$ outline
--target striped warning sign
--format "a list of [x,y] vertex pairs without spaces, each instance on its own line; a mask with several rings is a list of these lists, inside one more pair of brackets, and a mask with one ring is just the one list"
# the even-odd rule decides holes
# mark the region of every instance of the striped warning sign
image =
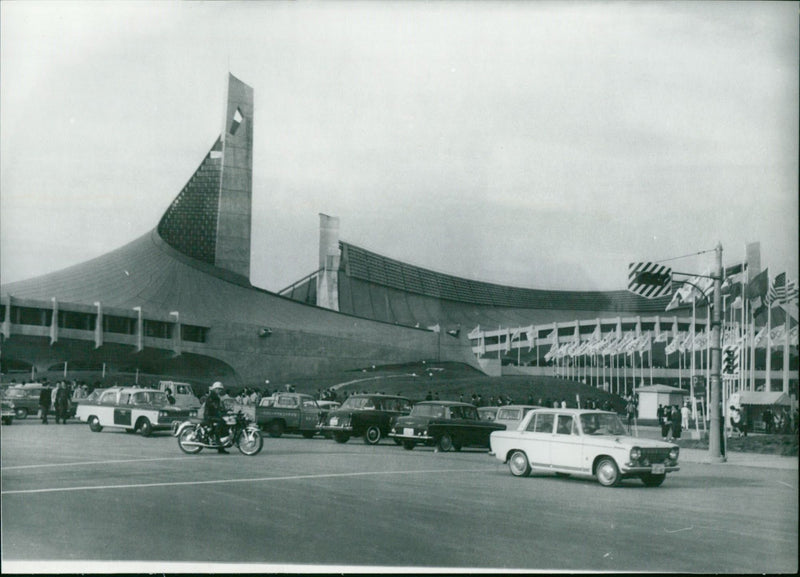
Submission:
[[628,290],[634,293],[647,298],[655,298],[670,294],[672,291],[672,269],[661,264],[649,262],[629,263],[628,284]]

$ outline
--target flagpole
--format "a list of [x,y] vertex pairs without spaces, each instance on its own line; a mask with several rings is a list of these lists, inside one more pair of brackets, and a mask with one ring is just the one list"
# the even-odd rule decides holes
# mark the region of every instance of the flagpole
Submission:
[[750,332],[751,339],[750,340],[750,378],[749,391],[755,391],[755,323],[754,310],[751,306],[750,315],[751,315]]
[[783,373],[782,392],[788,394],[789,390],[789,377],[790,327],[790,316],[784,308],[785,323],[784,332],[783,368]]
[[771,392],[771,333],[772,328],[771,325],[771,319],[772,315],[771,312],[772,308],[771,303],[768,303],[767,341],[766,354],[766,378],[764,390],[767,392]]
[[694,399],[694,389],[695,367],[695,349],[696,327],[696,298],[692,298],[692,323],[691,327],[692,335],[690,353],[691,351],[690,380],[690,397]]

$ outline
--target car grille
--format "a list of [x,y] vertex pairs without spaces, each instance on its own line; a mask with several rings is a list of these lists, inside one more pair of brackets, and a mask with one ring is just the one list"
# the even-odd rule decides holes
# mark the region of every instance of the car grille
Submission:
[[667,460],[671,448],[641,448],[641,454],[642,456],[640,460],[646,460],[650,463],[662,463]]

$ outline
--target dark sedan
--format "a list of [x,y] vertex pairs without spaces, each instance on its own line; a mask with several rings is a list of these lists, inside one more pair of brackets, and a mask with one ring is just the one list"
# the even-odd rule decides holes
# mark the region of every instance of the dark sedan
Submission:
[[480,419],[476,407],[467,403],[443,401],[427,401],[416,404],[408,416],[397,419],[389,435],[402,444],[405,449],[411,450],[418,444],[434,446],[441,451],[459,450],[466,446],[489,448],[489,440],[491,432],[506,429],[504,425]]
[[395,396],[378,394],[357,394],[351,396],[337,409],[328,414],[320,430],[327,434],[331,434],[338,443],[345,443],[352,437],[363,436],[365,443],[375,445],[389,433],[394,422],[397,418],[408,414],[411,410],[411,403],[407,398]]

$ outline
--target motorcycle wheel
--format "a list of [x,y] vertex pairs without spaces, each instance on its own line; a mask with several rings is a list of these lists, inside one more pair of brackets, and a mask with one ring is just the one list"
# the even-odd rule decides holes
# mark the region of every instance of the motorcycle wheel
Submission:
[[188,427],[182,431],[178,437],[178,445],[182,451],[188,454],[198,454],[203,448],[202,446],[188,445],[184,445],[184,442],[195,441],[196,428],[192,427]]
[[260,431],[256,430],[246,429],[240,434],[237,444],[239,450],[243,455],[252,456],[258,454],[261,450],[263,446],[263,438]]

